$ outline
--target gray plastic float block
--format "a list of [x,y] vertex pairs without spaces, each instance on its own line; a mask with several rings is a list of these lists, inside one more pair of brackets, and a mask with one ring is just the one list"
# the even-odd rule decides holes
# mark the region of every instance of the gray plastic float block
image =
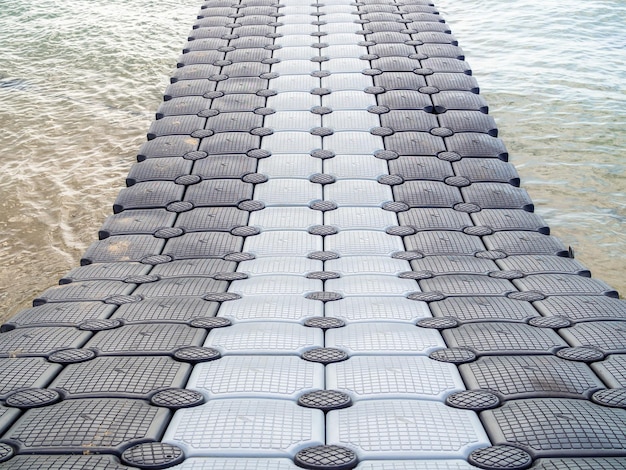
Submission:
[[485,249],[480,237],[468,235],[460,232],[444,231],[424,231],[404,238],[407,250],[415,250],[421,252],[426,255],[472,255]]
[[[355,73],[360,72],[367,67],[367,63],[357,58],[329,58],[329,60],[322,62],[322,70],[331,70],[335,73]],[[356,105],[356,109],[363,109],[368,105]],[[331,33],[330,28],[326,28],[328,33]],[[360,94],[364,94],[361,90]],[[327,104],[325,105],[329,106],[331,105]]]
[[[370,53],[379,57],[407,57],[412,54],[415,54],[416,50],[413,46],[402,44],[397,44],[389,43],[387,44],[379,44],[371,46],[367,49]],[[362,19],[370,19],[370,14],[365,14],[367,15],[362,15]],[[391,15],[398,19],[401,17],[393,15]]]
[[303,231],[314,225],[319,225],[323,224],[323,213],[306,207],[269,207],[261,211],[251,212],[250,217],[249,225],[259,227],[262,232],[288,230],[298,230]]
[[17,419],[20,414],[20,410],[18,409],[6,407],[0,404],[0,433],[4,433],[11,424]]
[[144,210],[129,210],[107,217],[107,218],[98,233],[100,240],[115,235],[152,234],[160,228],[173,226],[176,217],[175,213],[169,212],[164,209],[148,209]]
[[[356,256],[354,257],[342,258],[326,261],[324,266],[326,271],[335,272],[343,276],[356,275],[380,275],[396,276],[411,269],[408,261],[399,259],[380,257],[360,257]],[[412,288],[416,288],[415,283]]]
[[[452,110],[478,111],[487,114],[488,112],[488,105],[482,96],[468,91],[457,91],[443,90],[431,96],[435,109],[440,114]],[[452,71],[441,70],[440,73],[457,73]]]
[[543,354],[554,354],[557,350],[569,345],[555,332],[546,328],[539,328],[519,323],[490,322],[488,323],[472,323],[463,325],[457,328],[449,329],[442,332],[444,338],[449,347],[455,347],[470,348],[480,355],[520,355]]
[[393,129],[393,131],[398,132],[412,131],[413,132],[430,132],[430,130],[439,126],[436,116],[421,110],[404,109],[402,110],[393,110],[379,116],[381,126]]
[[[182,175],[186,175],[190,173],[193,163],[192,161],[179,158],[180,157],[168,157],[170,158],[150,159],[134,164],[131,168],[126,180],[127,185],[131,186],[137,183],[141,182],[161,180],[166,181],[173,181],[178,177]],[[177,119],[175,118],[165,118],[162,120],[169,119]]]
[[138,295],[146,299],[160,297],[175,297],[196,296],[200,297],[208,293],[221,292],[225,292],[228,288],[229,283],[224,281],[220,281],[205,277],[176,277],[178,278],[156,280],[157,281],[140,285],[132,294]]
[[484,275],[472,274],[455,274],[451,275],[443,275],[432,278],[419,281],[420,287],[424,292],[433,291],[442,293],[447,296],[503,296],[510,292],[515,292],[516,288],[511,282],[505,279],[492,278]]
[[[285,75],[274,78],[269,81],[269,89],[277,90],[279,93],[286,92],[309,92],[311,89],[321,87],[320,79],[309,75]],[[292,38],[298,38],[302,37],[310,43],[310,36],[292,36]],[[269,122],[266,117],[266,126],[270,127]]]
[[594,371],[604,382],[609,388],[622,388],[626,387],[626,355],[618,355],[614,354],[609,356],[603,361],[594,363],[591,366]]
[[193,328],[184,325],[172,324],[140,324],[124,326],[120,328],[98,332],[85,346],[97,350],[100,355],[165,355],[170,354],[177,349],[187,346],[200,346],[206,334],[206,330]]
[[301,407],[289,400],[245,399],[212,400],[197,408],[180,410],[176,413],[164,435],[163,441],[183,448],[187,457],[205,456],[216,457],[274,457],[293,458],[296,452],[304,448],[324,444],[324,416],[323,411]]
[[206,129],[209,129],[217,133],[220,132],[249,132],[254,129],[263,126],[263,116],[250,112],[244,112],[240,113],[221,113],[215,116],[209,117],[206,122]]
[[442,460],[423,459],[419,460],[372,460],[361,462],[357,467],[358,470],[476,470],[479,468],[469,464],[463,460],[454,460],[448,459]]
[[[420,67],[420,61],[406,57],[400,57],[397,56],[393,57],[384,57],[370,61],[371,68],[380,70],[383,72],[411,72],[415,69]],[[397,23],[397,27],[403,28],[403,24]]]
[[93,243],[86,251],[81,260],[81,265],[86,265],[94,263],[133,262],[138,262],[148,256],[159,254],[163,248],[165,241],[150,235],[125,235],[123,236],[113,236]]
[[127,188],[122,189],[119,193],[113,206],[113,210],[116,214],[126,210],[133,209],[165,208],[169,204],[182,199],[185,187],[181,185],[177,185],[173,182],[167,181],[155,181],[139,183]]
[[[229,45],[228,39],[216,38],[202,38],[204,39],[189,40],[183,49],[183,53],[194,50],[218,50]],[[230,9],[210,8],[203,8],[200,13],[203,18],[209,16],[214,17],[221,16],[226,17],[235,11]],[[223,21],[227,21],[225,17]]]
[[[293,34],[285,35],[275,40],[275,44],[279,45],[282,47],[295,47],[310,48],[312,44],[316,41],[309,33],[305,33],[301,34]],[[285,88],[272,86],[270,81],[270,88],[275,89],[279,89],[284,90],[289,88]],[[281,13],[286,11],[283,10]]]
[[404,246],[400,237],[388,235],[384,232],[380,232],[363,230],[350,230],[325,237],[324,244],[324,249],[328,251],[332,251],[337,253],[341,256],[389,256],[395,252],[404,250]]
[[[218,133],[202,139],[198,149],[206,152],[211,155],[224,154],[244,154],[253,149],[260,148],[260,138],[249,133],[245,132],[233,132],[231,133]],[[214,101],[221,101],[228,97],[230,102],[235,101],[239,97],[239,101],[243,101],[243,97],[251,95],[225,95],[227,96]],[[217,109],[223,112],[227,110]],[[255,99],[259,97],[252,95]],[[252,103],[253,105],[259,103]]]
[[[258,172],[267,175],[270,179],[279,178],[290,178],[297,179],[310,178],[310,176],[322,172],[323,161],[313,157],[308,154],[276,154],[268,158],[260,160],[258,164]],[[257,188],[257,191],[261,190],[267,183]],[[306,182],[300,182],[305,186]],[[259,197],[258,199],[265,201]]]
[[579,323],[569,328],[559,330],[559,332],[567,341],[572,346],[586,346],[596,348],[608,353],[626,353],[626,321],[598,321],[592,322]]
[[234,272],[238,263],[230,261],[226,261],[218,259],[191,259],[189,260],[174,261],[167,263],[159,264],[153,267],[151,271],[151,275],[159,276],[161,278],[174,278],[191,276],[206,277],[212,277],[217,273]]
[[215,317],[219,304],[207,301],[200,298],[158,298],[146,299],[139,302],[130,303],[122,305],[117,309],[112,317],[114,319],[120,319],[127,323],[174,322],[183,323],[187,323],[194,319],[198,318]]
[[[251,94],[229,94],[213,99],[211,105],[211,109],[215,110],[221,113],[244,112],[251,112],[266,105],[264,97]],[[214,142],[215,146],[207,144],[201,149],[211,153],[216,153],[215,150],[219,148],[225,150],[221,153],[245,153],[248,149],[242,148],[249,145],[249,141],[257,142],[253,139],[246,139],[246,135],[249,137],[249,134],[242,134],[236,142],[230,142],[231,145],[223,139],[218,139]],[[221,148],[216,145],[221,143]]]
[[9,358],[0,359],[0,399],[4,399],[9,394],[20,389],[33,388],[42,388],[48,385],[61,369],[60,365],[50,363],[41,358],[22,358],[13,357]]
[[322,261],[305,258],[287,257],[279,257],[275,258],[262,258],[240,262],[237,267],[237,272],[246,274],[252,276],[261,276],[268,275],[270,276],[283,275],[305,276],[309,272],[324,271],[324,266]]
[[322,137],[314,136],[309,132],[285,131],[283,132],[277,132],[272,135],[263,138],[262,147],[273,154],[288,153],[308,153],[310,150],[322,147]]
[[5,439],[16,444],[21,452],[50,453],[60,452],[71,453],[81,453],[87,448],[92,452],[118,453],[130,445],[146,440],[157,440],[163,431],[170,413],[167,409],[154,407],[140,400],[113,399],[90,399],[86,400],[68,400],[47,407],[28,410],[6,434]]
[[346,131],[359,131],[368,130],[372,128],[380,126],[380,120],[378,116],[364,110],[344,111],[333,111],[332,113],[323,115],[322,118],[323,125],[332,129],[337,132]]
[[545,316],[552,316],[565,317],[574,322],[579,322],[603,320],[626,320],[626,302],[618,299],[601,296],[554,296],[534,303],[535,308]]
[[98,281],[80,281],[49,288],[33,301],[33,305],[36,306],[46,303],[63,302],[78,302],[103,301],[107,298],[116,295],[125,295],[129,294],[135,289],[135,285],[119,281],[107,280],[102,280]]
[[526,291],[530,290],[539,291],[546,295],[606,295],[617,298],[618,296],[617,292],[608,285],[600,280],[569,274],[537,274],[535,275],[529,275],[525,278],[514,280],[513,283],[522,291]]
[[404,72],[388,72],[374,77],[374,82],[376,86],[380,86],[388,90],[412,90],[416,91],[427,85],[425,77],[417,75],[411,72],[410,73]]
[[76,364],[67,365],[50,387],[63,393],[66,398],[81,398],[94,397],[141,398],[148,399],[150,395],[160,390],[184,387],[187,378],[191,370],[191,366],[167,357],[98,357],[89,361]]
[[534,206],[527,192],[521,188],[517,188],[505,183],[473,183],[473,185],[460,189],[466,202],[473,203],[484,209],[522,209],[532,213]]
[[464,91],[474,93],[478,93],[479,91],[478,83],[474,77],[465,74],[451,73],[434,73],[425,77],[427,84],[440,90],[449,91]]
[[303,231],[284,231],[279,231],[263,232],[256,236],[246,238],[243,251],[254,255],[257,257],[270,257],[291,256],[304,257],[310,252],[323,250],[322,241],[322,237],[309,234]]
[[185,200],[193,203],[195,207],[210,206],[208,207],[227,206],[237,206],[241,201],[252,199],[253,185],[239,180],[231,179],[217,179],[215,180],[206,180],[199,183],[188,188],[185,195]]
[[[189,96],[185,97],[174,98],[168,101],[163,102],[156,111],[156,115],[157,119],[171,116],[192,115],[196,115],[210,108],[212,101],[202,96]],[[161,144],[168,141],[172,136],[160,138],[162,143],[155,145],[151,141],[143,146],[144,152],[155,151],[156,148],[163,152],[167,147],[163,147]],[[143,153],[143,159],[160,156],[157,154]],[[178,136],[179,141],[182,137],[184,143],[185,136]],[[192,139],[197,145],[198,139]],[[182,142],[181,145],[186,146]]]
[[[271,70],[282,75],[308,75],[315,71],[319,71],[320,67],[318,63],[313,62],[308,59],[296,60],[283,61],[272,65]],[[268,106],[274,109],[276,109],[274,105],[269,98],[268,101]],[[310,105],[312,106],[320,105],[318,97],[315,104]]]
[[384,148],[383,139],[368,132],[347,131],[343,131],[324,138],[324,148],[331,149],[338,154],[357,155],[371,154]]
[[[231,77],[225,81],[221,81],[217,84],[216,91],[229,94],[249,94],[258,90],[263,90],[267,88],[269,80],[255,77]],[[259,48],[257,51],[251,52],[254,49],[241,49],[227,54],[227,60],[235,62],[239,62],[237,55],[241,56],[250,55],[263,56],[268,54],[264,51],[259,52]],[[242,57],[246,62],[247,57]]]
[[235,155],[211,155],[207,158],[195,162],[192,173],[206,179],[234,178],[238,179],[248,174],[256,171],[258,161],[245,155],[233,154]]
[[228,233],[218,232],[196,232],[183,235],[169,240],[162,253],[170,256],[175,259],[206,258],[221,258],[227,254],[241,251],[243,239]]
[[61,278],[60,284],[66,284],[72,282],[92,280],[115,280],[122,281],[133,276],[140,276],[146,274],[150,271],[151,266],[139,263],[132,263],[123,262],[119,263],[106,263],[84,266],[73,269]]
[[[297,131],[310,130],[316,127],[322,126],[322,116],[313,113],[309,110],[299,110],[297,111],[279,111],[264,117],[263,127],[270,128],[275,132],[288,131]],[[291,75],[284,78],[313,78],[305,75]],[[320,79],[313,79],[318,81]]]
[[310,362],[294,356],[226,356],[219,360],[200,364],[195,367],[186,388],[197,390],[212,399],[225,398],[269,398],[295,400],[301,395],[308,392],[325,388],[324,368],[322,364]]
[[203,458],[199,457],[197,458],[188,458],[182,463],[174,468],[177,470],[298,470],[302,467],[296,467],[292,460],[279,458],[221,458],[213,457]]
[[476,225],[490,227],[496,231],[534,231],[548,235],[550,230],[545,221],[538,215],[524,210],[508,209],[484,209],[479,212],[470,214]]
[[[361,111],[370,106],[374,106],[378,104],[375,95],[364,93],[363,91],[345,90],[336,90],[330,94],[322,96],[322,105],[330,107],[334,110],[357,110]],[[335,63],[343,59],[332,59],[328,62],[330,63],[329,68]],[[343,70],[337,70],[337,72],[341,72]],[[352,70],[359,70],[362,66],[357,69]]]
[[324,335],[321,329],[306,327],[295,323],[279,322],[247,322],[233,325],[225,328],[212,329],[203,346],[217,349],[224,355],[240,355],[244,354],[265,355],[299,355],[307,350],[324,346]]
[[[375,400],[358,402],[348,409],[330,411],[327,416],[327,444],[345,446],[354,450],[360,460],[375,459],[415,459],[424,458],[437,459],[466,458],[469,453],[475,449],[489,445],[489,440],[478,418],[473,412],[455,409],[433,401],[407,400]],[[438,429],[437,433],[422,431],[426,429]]]
[[[221,73],[229,76],[230,77],[258,77],[265,73],[270,73],[271,65],[267,64],[251,62],[242,62],[238,63],[235,63],[221,67]],[[245,37],[240,39],[246,39]]]
[[248,220],[249,215],[246,211],[240,210],[234,207],[201,207],[190,211],[178,214],[175,226],[182,229],[186,232],[215,231],[230,231],[236,227],[245,226]]
[[414,208],[398,214],[398,218],[401,225],[406,225],[414,228],[417,230],[435,230],[460,231],[467,227],[473,226],[469,214],[445,208]]
[[367,206],[380,207],[383,203],[392,199],[392,193],[389,186],[382,185],[376,181],[368,180],[356,179],[354,180],[341,180],[324,188],[324,198],[336,202],[338,206],[356,206],[360,207]]
[[[375,180],[380,176],[388,174],[387,162],[377,158],[372,155],[338,155],[323,162],[324,172],[330,174],[339,180],[344,179],[364,179]],[[331,189],[330,186],[326,189]]]
[[483,237],[486,247],[490,250],[499,250],[504,252],[509,255],[547,255],[568,256],[568,250],[558,238],[534,232],[514,231],[508,231],[506,232],[498,232],[492,235]]
[[506,444],[514,444],[523,448],[536,458],[543,457],[571,457],[623,455],[626,448],[626,429],[623,424],[626,419],[626,410],[603,407],[584,400],[554,399],[520,400],[508,402],[499,409],[483,411],[481,417],[491,437],[493,445]]
[[[224,53],[214,50],[209,50],[205,51],[192,51],[188,53],[180,55],[177,61],[177,67],[198,64],[213,64],[215,61],[224,59]],[[198,26],[204,26],[203,22],[198,22]],[[210,26],[218,26],[213,24]]]
[[309,206],[312,202],[323,198],[322,186],[305,180],[292,178],[278,178],[271,179],[265,183],[257,186],[254,192],[254,199],[263,202],[266,207],[279,206]]
[[[515,168],[512,164],[493,158],[465,158],[453,163],[455,173],[466,178],[473,183],[484,183],[488,182],[507,183],[518,187],[521,181]],[[480,113],[474,113],[483,116],[487,116]]]
[[62,349],[75,348],[81,347],[92,335],[92,333],[68,327],[35,327],[26,329],[16,329],[11,331],[5,332],[0,335],[0,357],[7,357],[46,356],[54,352]]
[[104,304],[96,301],[97,302],[57,302],[46,304],[20,311],[18,314],[11,318],[0,327],[1,332],[8,331],[14,328],[19,328],[41,326],[75,326],[87,320],[108,318],[116,308],[113,306]]
[[[181,157],[189,152],[198,150],[198,146],[200,139],[194,138],[187,136],[167,136],[154,139],[143,144],[139,150],[137,157],[139,162],[149,158],[174,157]],[[206,108],[202,108],[197,111],[198,112]],[[201,101],[200,106],[203,106]]]
[[[332,73],[332,74],[321,79],[321,86],[324,88],[328,88],[332,90],[362,90],[374,84],[372,77],[367,76],[360,73]],[[333,39],[329,39],[325,41],[328,42]],[[338,35],[330,35],[334,37]]]
[[[387,107],[391,110],[421,110],[429,112],[433,109],[432,101],[428,95],[415,90],[410,89],[408,90],[391,90],[378,96],[378,105]],[[376,80],[377,84],[381,80]]]
[[340,207],[335,210],[324,213],[324,222],[328,225],[336,226],[339,230],[376,230],[383,231],[389,227],[398,225],[396,214],[390,211],[386,211],[379,207]]
[[344,296],[383,296],[387,297],[400,296],[405,296],[412,292],[419,291],[419,287],[416,281],[409,279],[403,279],[392,276],[376,274],[355,274],[342,277],[338,279],[333,279],[325,281],[325,289],[334,292],[338,292]]
[[[282,111],[309,111],[312,107],[321,105],[321,101],[320,97],[312,94],[308,91],[292,92],[285,91],[287,92],[281,92],[274,96],[268,97],[266,106],[279,112]],[[288,72],[277,72],[283,74],[288,75]],[[288,61],[284,63],[293,62],[300,62],[298,61]]]
[[361,355],[375,355],[379,356],[402,355],[419,355],[426,356],[431,352],[446,346],[439,332],[435,330],[418,328],[413,325],[394,323],[372,322],[374,323],[353,323],[342,328],[326,330],[325,347],[338,348],[347,352],[350,356]]
[[306,318],[324,316],[324,307],[322,302],[316,302],[299,295],[258,295],[254,296],[243,297],[235,302],[226,302],[221,305],[218,316],[227,318],[234,322],[257,322],[262,321],[267,322],[271,321],[290,322],[303,322]]
[[575,274],[586,277],[590,277],[590,271],[582,264],[576,260],[557,256],[541,255],[520,255],[516,256],[512,256],[495,261],[504,270],[512,270],[521,272],[525,274]]
[[504,161],[508,161],[508,152],[503,142],[499,139],[486,134],[472,133],[458,133],[446,138],[446,145],[448,150],[457,153],[462,157],[493,158],[498,158]]
[[456,366],[420,356],[354,356],[348,360],[326,366],[326,383],[328,389],[342,390],[350,394],[354,401],[374,399],[411,399],[443,401],[447,395],[466,389],[457,370]]
[[414,271],[424,272],[425,276],[430,272],[434,275],[457,274],[487,274],[494,271],[498,271],[498,266],[491,260],[476,258],[472,256],[459,256],[450,255],[446,256],[427,256],[421,259],[415,259],[410,262],[411,266]]
[[399,175],[405,180],[426,180],[443,181],[447,178],[455,175],[450,163],[433,157],[403,156],[397,159],[389,161],[389,173],[393,175]]
[[553,356],[494,356],[481,358],[472,363],[460,365],[459,369],[468,388],[474,390],[488,390],[498,394],[507,400],[544,397],[558,397],[589,398],[593,392],[605,386],[585,363],[569,361]]
[[111,455],[69,455],[18,455],[3,463],[3,470],[38,470],[42,469],[53,470],[81,470],[85,469],[98,470],[130,470],[130,468],[119,463],[119,459]]
[[309,292],[319,291],[323,290],[323,284],[321,280],[309,279],[302,276],[286,275],[265,275],[232,282],[227,292],[235,293],[242,296],[271,295],[304,295]]
[[328,302],[325,306],[325,312],[326,316],[342,319],[349,323],[358,322],[373,322],[377,321],[411,323],[414,324],[418,320],[422,318],[428,318],[432,316],[426,302],[420,302],[402,297],[349,297],[335,302]]
[[626,466],[626,458],[622,457],[590,457],[588,458],[572,458],[550,459],[541,459],[537,460],[532,468],[534,470],[620,470]]
[[450,34],[450,30],[448,26],[440,22],[426,21],[415,21],[406,25],[410,28],[416,30],[421,34],[433,33],[446,34]]
[[[443,58],[444,57],[457,59],[462,60],[464,59],[464,52],[460,47],[448,44],[423,44],[425,45],[416,46],[415,50],[419,53],[425,54],[431,58],[439,57]],[[434,16],[437,17],[438,15]]]
[[534,309],[530,303],[511,299],[504,297],[462,297],[450,298],[440,301],[431,303],[430,307],[434,316],[439,317],[449,317],[456,318],[459,322],[491,321],[496,320],[499,322],[511,321],[524,323],[531,319],[539,316],[538,312]]
[[[196,64],[178,68],[173,71],[171,80],[175,81],[201,80],[205,80],[205,81],[211,77],[220,73],[220,67],[209,64]],[[191,31],[192,35],[198,31]]]
[[458,188],[447,185],[441,182],[431,181],[408,181],[403,184],[393,187],[393,191],[396,201],[404,202],[410,207],[414,207],[431,208],[435,207],[444,208],[451,208],[455,205],[464,201]]
[[182,116],[178,116],[164,117],[161,119],[153,121],[148,131],[147,136],[148,140],[151,140],[157,137],[176,135],[191,135],[195,130],[204,129],[206,119],[197,116],[189,115],[184,115]]

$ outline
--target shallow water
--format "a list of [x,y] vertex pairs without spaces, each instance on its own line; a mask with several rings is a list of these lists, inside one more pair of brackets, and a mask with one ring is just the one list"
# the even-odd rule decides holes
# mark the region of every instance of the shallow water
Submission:
[[623,27],[626,16],[626,2],[618,0],[590,3],[580,0],[557,2],[530,0],[504,2],[492,0],[441,0],[436,3],[464,50],[510,154],[522,178],[522,186],[529,191],[538,212],[551,225],[552,233],[574,248],[577,258],[591,269],[594,276],[608,283],[622,293],[626,292],[626,233],[624,223],[626,219],[626,33]]
[[[3,177],[0,181],[0,319],[29,306],[31,300],[75,266],[106,217],[142,142],[201,2],[197,0],[166,0],[155,3],[144,0],[114,0],[101,4],[80,0],[58,0],[40,4],[19,0],[0,0],[0,171]],[[613,0],[590,4],[575,0],[561,2],[472,0],[462,1],[442,0],[436,3],[463,47],[519,172],[537,207],[557,235],[574,248],[579,259],[593,270],[594,275],[625,292],[624,267],[626,240],[622,225],[626,215],[625,177],[626,121],[626,34],[623,30],[626,4]]]

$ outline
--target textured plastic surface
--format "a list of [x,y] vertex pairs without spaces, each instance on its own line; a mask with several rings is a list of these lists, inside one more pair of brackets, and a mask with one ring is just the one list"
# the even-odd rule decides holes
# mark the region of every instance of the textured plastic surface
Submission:
[[0,467],[12,469],[139,469],[326,470],[616,469],[625,467],[626,305],[609,286],[595,279],[536,213],[513,165],[458,42],[435,7],[422,0],[323,1],[213,0],[203,4],[154,120],[110,215],[76,268],[34,300],[34,304],[0,327]]

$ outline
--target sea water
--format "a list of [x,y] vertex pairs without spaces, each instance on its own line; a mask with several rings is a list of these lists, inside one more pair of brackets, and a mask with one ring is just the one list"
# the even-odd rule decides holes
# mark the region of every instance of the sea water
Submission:
[[[199,0],[111,0],[101,3],[84,0],[33,2],[22,0],[0,0],[0,257],[0,319],[16,313],[76,265],[106,217],[143,140],[200,5]],[[623,223],[626,216],[625,176],[626,160],[626,2],[541,1],[441,0],[436,4],[457,37],[476,76],[525,187],[554,234],[573,247],[578,259],[591,268],[594,275],[621,291],[626,290],[625,270],[626,236]]]

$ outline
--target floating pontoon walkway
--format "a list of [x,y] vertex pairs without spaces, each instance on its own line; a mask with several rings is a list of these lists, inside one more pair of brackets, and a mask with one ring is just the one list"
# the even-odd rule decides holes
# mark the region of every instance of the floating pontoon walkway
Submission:
[[625,469],[626,461],[626,306],[609,286],[595,279],[550,232],[523,189],[456,41],[434,7],[421,0],[325,0],[317,5],[309,0],[210,0],[203,6],[154,123],[109,217],[78,267],[2,327],[0,345],[0,469],[140,469],[223,470],[353,469],[363,470],[572,469]]

